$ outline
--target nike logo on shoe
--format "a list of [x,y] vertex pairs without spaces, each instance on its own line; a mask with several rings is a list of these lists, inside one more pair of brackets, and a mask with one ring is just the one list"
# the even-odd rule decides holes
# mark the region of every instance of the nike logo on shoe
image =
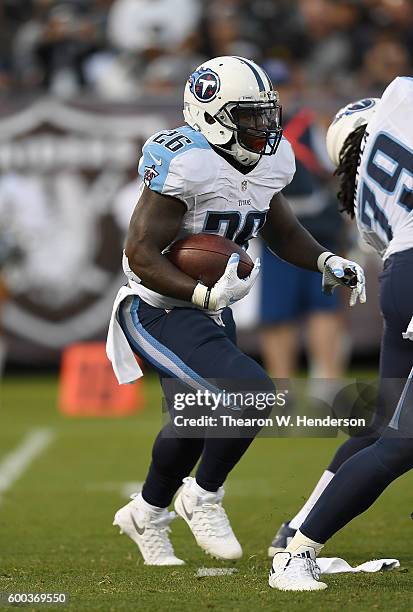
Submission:
[[154,156],[150,151],[149,154],[153,160],[157,165],[162,165],[162,158],[159,158],[159,159],[155,157]]
[[132,514],[130,516],[133,524],[136,530],[139,535],[143,535],[145,531],[145,527],[140,527],[136,522]]
[[193,512],[189,513],[185,506],[183,499],[183,498],[181,499],[182,507],[183,509],[185,514],[189,521],[191,521],[193,516]]

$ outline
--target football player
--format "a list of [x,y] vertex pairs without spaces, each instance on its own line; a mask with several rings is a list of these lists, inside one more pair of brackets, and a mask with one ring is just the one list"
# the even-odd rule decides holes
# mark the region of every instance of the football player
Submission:
[[[263,369],[236,347],[234,323],[228,306],[246,295],[256,279],[260,265],[258,259],[250,276],[242,280],[237,276],[238,255],[230,257],[224,274],[211,289],[191,278],[172,264],[162,253],[173,242],[186,236],[204,232],[221,235],[246,248],[250,239],[260,233],[274,252],[295,265],[321,272],[325,292],[340,284],[351,287],[350,302],[365,301],[364,275],[359,265],[328,252],[298,223],[281,192],[293,177],[295,166],[291,146],[282,135],[280,100],[266,72],[249,59],[227,56],[208,60],[191,74],[184,91],[184,126],[155,134],[145,143],[138,169],[143,181],[139,200],[131,219],[123,261],[129,284],[120,290],[115,301],[108,335],[107,350],[120,383],[130,382],[142,374],[132,353],[148,360],[159,373],[165,396],[171,401],[168,385],[172,380],[182,381],[187,389],[211,389],[210,379],[224,379],[237,390],[243,390],[244,381],[255,381],[261,391],[273,391],[273,384]],[[175,510],[187,523],[200,547],[219,559],[241,558],[242,549],[233,532],[222,504],[225,478],[245,453],[260,428],[250,427],[243,437],[182,437],[169,422],[154,441],[150,467],[141,492],[115,514],[114,523],[138,545],[147,565],[179,565],[184,562],[175,556],[168,534],[168,526],[175,514],[167,510],[180,486],[184,483],[175,501]],[[188,476],[198,462],[195,478]]]
[[289,530],[286,552],[276,552],[269,580],[270,586],[283,590],[315,590],[325,588],[325,584],[319,582],[315,557],[329,538],[353,518],[368,508],[391,482],[413,466],[413,382],[413,344],[407,340],[413,338],[413,295],[411,284],[406,280],[412,277],[413,263],[413,133],[411,123],[411,110],[413,103],[413,78],[399,76],[386,89],[381,99],[365,99],[349,105],[339,111],[327,133],[327,149],[341,179],[341,200],[343,209],[356,219],[361,236],[384,258],[384,268],[380,277],[381,289],[381,305],[384,321],[380,365],[380,409],[372,429],[366,436],[350,439],[340,448],[333,462],[335,469],[331,469],[301,513],[298,532]]

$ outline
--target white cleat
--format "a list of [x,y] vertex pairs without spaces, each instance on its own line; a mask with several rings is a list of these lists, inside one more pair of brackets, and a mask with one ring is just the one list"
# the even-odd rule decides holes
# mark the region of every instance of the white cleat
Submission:
[[136,543],[144,559],[146,565],[162,566],[183,565],[185,562],[175,556],[172,544],[169,538],[170,529],[169,524],[176,516],[174,512],[170,512],[166,509],[160,512],[154,512],[142,507],[138,497],[133,497],[132,501],[117,511],[114,518],[113,525],[120,527],[120,533],[125,533]]
[[269,583],[270,587],[283,591],[310,591],[323,590],[327,588],[326,584],[319,581],[320,574],[320,570],[315,560],[309,557],[292,556],[290,552],[281,552],[275,554],[269,576]]
[[212,556],[219,559],[232,560],[242,557],[242,548],[234,534],[225,511],[222,505],[224,491],[222,487],[215,493],[208,493],[200,495],[193,488],[194,478],[188,477],[183,480],[184,484],[176,498],[174,506],[176,513],[184,519],[189,526],[199,546]]

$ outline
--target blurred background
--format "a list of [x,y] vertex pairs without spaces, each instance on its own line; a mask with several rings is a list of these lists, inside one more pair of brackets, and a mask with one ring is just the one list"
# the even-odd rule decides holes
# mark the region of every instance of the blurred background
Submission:
[[[297,280],[296,270],[283,267],[270,253],[264,253],[264,273],[253,294],[235,307],[241,347],[265,362],[272,375],[283,377],[307,363],[315,376],[338,376],[359,359],[376,366],[381,324],[377,295],[380,264],[375,254],[360,245],[353,225],[337,213],[336,186],[325,151],[323,131],[339,107],[360,97],[379,96],[395,76],[413,73],[413,6],[410,0],[63,0],[3,0],[0,4],[0,292],[1,319],[0,360],[8,369],[57,367],[64,349],[77,341],[104,340],[114,295],[124,280],[121,269],[122,245],[138,190],[137,164],[143,142],[156,131],[182,125],[182,95],[186,78],[195,67],[209,57],[228,54],[248,57],[263,65],[281,96],[286,137],[291,141],[297,157],[297,175],[287,194],[299,218],[325,245],[367,266],[368,306],[347,310],[348,295],[343,291],[333,300],[309,299],[313,280]],[[264,248],[258,242],[250,247],[256,253]],[[299,296],[300,286],[308,288]]]

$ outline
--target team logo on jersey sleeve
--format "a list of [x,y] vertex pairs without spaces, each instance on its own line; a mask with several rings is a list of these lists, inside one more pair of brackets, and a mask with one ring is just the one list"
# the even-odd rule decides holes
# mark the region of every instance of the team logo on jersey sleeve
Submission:
[[208,102],[214,100],[220,89],[220,81],[219,77],[215,72],[208,68],[204,69],[202,68],[195,72],[190,76],[189,83],[190,90],[198,101],[203,102]]
[[145,166],[143,177],[144,184],[148,187],[150,187],[152,180],[158,176],[159,176],[159,172],[156,171],[155,166],[156,165],[151,165],[153,166]]

